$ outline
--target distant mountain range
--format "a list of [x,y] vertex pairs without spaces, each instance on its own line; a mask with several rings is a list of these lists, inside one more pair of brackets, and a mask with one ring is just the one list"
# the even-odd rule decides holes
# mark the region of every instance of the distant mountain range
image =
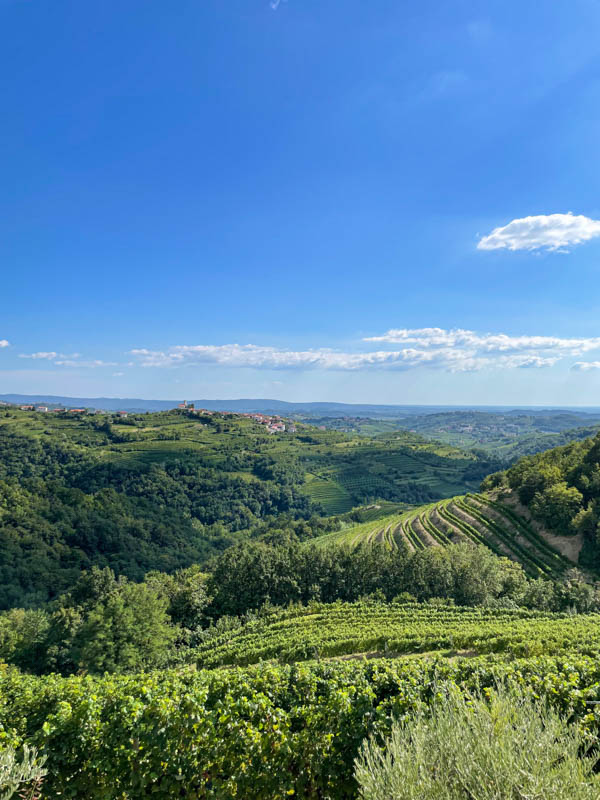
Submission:
[[[254,399],[214,400],[190,400],[196,407],[217,411],[231,411],[241,413],[272,413],[284,416],[299,415],[329,417],[352,417],[395,418],[465,410],[498,413],[523,413],[524,411],[538,415],[552,415],[566,410],[586,414],[600,414],[600,407],[534,407],[530,406],[422,405],[396,405],[354,404],[331,402],[290,402],[272,399]],[[109,398],[103,397],[91,398],[43,395],[2,394],[0,401],[18,404],[36,404],[40,403],[70,407],[81,407],[114,411],[123,410],[131,412],[161,411],[176,407],[180,400],[150,400],[134,398]]]

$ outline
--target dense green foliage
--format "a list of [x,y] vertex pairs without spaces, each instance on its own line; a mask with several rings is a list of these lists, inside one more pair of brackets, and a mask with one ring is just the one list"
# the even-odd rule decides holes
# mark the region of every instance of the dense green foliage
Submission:
[[173,648],[185,641],[187,627],[200,626],[207,601],[204,575],[194,568],[168,575],[160,573],[149,573],[144,583],[133,583],[122,577],[117,579],[111,569],[94,569],[83,574],[70,592],[62,596],[45,610],[12,609],[0,615],[0,659],[16,665],[23,670],[43,673],[53,671],[69,674],[81,670],[94,673],[131,671],[165,665],[168,661],[177,662]]
[[586,563],[595,567],[600,566],[600,433],[594,437],[523,459],[506,471],[489,476],[483,484],[488,489],[509,489],[516,493],[521,503],[529,508],[530,513],[547,528],[561,535],[581,535],[584,540],[583,555]]
[[466,698],[457,688],[444,686],[433,702],[430,714],[417,714],[403,723],[395,724],[383,750],[373,738],[364,746],[357,762],[356,772],[361,800],[494,800],[514,798],[533,798],[559,800],[595,800],[600,793],[600,778],[594,771],[599,754],[592,750],[580,725],[570,725],[565,717],[539,700],[535,700],[519,691],[502,689]]
[[0,731],[7,744],[32,743],[48,756],[49,773],[44,787],[48,796],[94,800],[140,800],[151,796],[165,800],[177,797],[262,800],[291,797],[339,800],[357,795],[352,765],[367,735],[388,736],[394,721],[426,709],[441,683],[455,684],[465,690],[494,686],[501,680],[542,693],[559,712],[572,714],[592,732],[597,732],[600,718],[586,702],[599,698],[600,661],[572,654],[567,657],[501,661],[492,659],[432,660],[424,659],[296,665],[264,665],[257,668],[192,672],[176,671],[103,678],[28,677],[9,670],[0,677]]
[[489,462],[446,446],[437,447],[411,434],[372,440],[301,426],[297,433],[272,435],[250,418],[217,415],[201,417],[185,412],[143,414],[120,418],[109,415],[45,414],[8,409],[0,411],[0,608],[42,604],[71,586],[82,569],[107,566],[138,582],[150,570],[171,571],[204,561],[239,540],[290,526],[300,538],[308,538],[328,529],[317,517],[326,511],[346,511],[361,502],[379,498],[403,503],[443,497],[474,487],[489,469]]
[[[166,449],[160,457],[145,464],[116,458],[119,445],[108,444],[126,434],[114,432],[118,426],[92,418],[38,420],[41,416],[5,412],[0,425],[0,607],[40,603],[71,586],[80,571],[93,565],[110,566],[122,574],[140,581],[149,569],[172,570],[203,560],[237,540],[233,532],[277,516],[308,517],[311,512],[310,501],[299,491],[297,476],[282,465],[274,475],[246,480],[227,469],[229,455],[223,455],[224,464],[214,466],[195,451]],[[165,415],[155,415],[169,427],[178,427]],[[267,471],[265,465],[257,461],[257,470]],[[164,446],[174,442],[158,440]],[[161,454],[156,448],[152,456]]]
[[[463,544],[414,552],[377,545],[357,548],[306,546],[288,541],[276,545],[253,541],[227,550],[213,562],[208,574],[194,567],[171,574],[150,572],[142,583],[133,583],[107,569],[84,572],[72,589],[44,609],[13,609],[0,614],[0,660],[33,673],[124,672],[189,663],[207,666],[250,663],[261,658],[307,659],[317,654],[338,655],[374,649],[410,652],[441,647],[435,604],[488,605],[504,621],[538,618],[516,610],[520,606],[543,611],[600,611],[600,593],[574,570],[558,581],[528,579],[518,563],[496,556],[486,548]],[[540,652],[527,628],[525,649],[514,628],[493,628],[494,616],[481,610],[470,617],[458,609],[445,611],[446,647],[473,647],[484,652],[502,650],[510,639],[517,652]],[[550,652],[562,652],[572,641],[562,633],[565,624],[556,620],[556,635],[540,626]],[[417,608],[396,605],[414,599],[435,603],[424,613]],[[396,601],[393,606],[364,603],[365,597]],[[590,632],[596,632],[595,617],[586,617]],[[565,625],[571,633],[581,633],[576,623]],[[411,625],[412,616],[419,633]]]
[[503,596],[520,598],[528,583],[519,565],[509,560],[496,558],[487,548],[458,545],[446,549],[434,548],[412,553],[402,547],[393,550],[381,545],[354,548],[284,545],[269,547],[259,542],[230,548],[214,563],[207,588],[212,597],[208,612],[215,618],[225,615],[239,615],[268,603],[275,605],[319,600],[328,604],[337,600],[352,601],[376,592],[390,600],[407,591],[420,600],[438,597],[451,598],[462,604],[478,604]]
[[[272,435],[250,419],[218,415],[203,418],[175,411],[127,418],[32,414],[0,411],[0,605],[10,609],[0,614],[0,663],[0,708],[0,751],[19,753],[25,744],[49,759],[43,796],[97,800],[135,800],[143,798],[282,798],[292,796],[335,800],[357,796],[354,761],[366,736],[388,737],[395,723],[428,712],[440,685],[467,692],[505,681],[549,698],[555,708],[581,721],[588,734],[600,731],[600,714],[585,704],[600,692],[600,592],[556,549],[544,530],[585,537],[588,563],[596,551],[600,505],[600,437],[526,459],[486,481],[487,494],[471,493],[491,461],[405,433],[368,439],[299,425],[297,433]],[[316,515],[324,508],[347,512],[329,520]],[[516,494],[529,512],[502,498],[503,492]],[[360,501],[374,501],[360,511],[347,511]],[[410,509],[407,502],[433,501]]]

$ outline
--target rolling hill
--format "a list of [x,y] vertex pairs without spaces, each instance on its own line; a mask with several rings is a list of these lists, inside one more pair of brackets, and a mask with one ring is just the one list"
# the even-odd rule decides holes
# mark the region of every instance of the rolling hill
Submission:
[[296,520],[306,520],[313,535],[329,528],[318,517],[345,512],[376,499],[391,502],[396,509],[474,489],[494,465],[470,453],[428,441],[408,432],[370,439],[299,425],[295,433],[272,433],[250,417],[217,414],[200,416],[184,410],[133,415],[35,412],[6,407],[0,410],[0,607],[44,602],[69,586],[83,568],[110,566],[118,573],[140,581],[149,570],[172,571],[193,563],[201,563],[230,545],[250,535],[257,526],[275,524],[282,528]]
[[404,430],[368,438],[297,423],[291,432],[274,433],[249,416],[216,413],[199,415],[187,410],[128,415],[32,412],[6,407],[0,411],[0,607],[41,604],[69,587],[82,569],[107,566],[136,581],[152,570],[171,572],[194,563],[202,564],[236,542],[286,529],[303,539],[318,537],[323,542],[385,541],[391,548],[401,542],[413,550],[465,541],[485,544],[491,551],[520,561],[530,576],[559,576],[579,562],[587,568],[597,568],[597,534],[600,485],[597,449],[591,439],[522,460],[507,473],[496,473],[488,480],[491,493],[477,494],[481,481],[499,465],[481,455],[425,439]]

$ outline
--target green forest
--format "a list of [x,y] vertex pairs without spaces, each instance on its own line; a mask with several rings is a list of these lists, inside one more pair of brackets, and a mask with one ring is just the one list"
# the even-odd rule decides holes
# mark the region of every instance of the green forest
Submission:
[[522,459],[506,471],[491,475],[483,483],[483,488],[514,492],[536,520],[555,533],[580,538],[583,546],[580,558],[581,563],[597,569],[600,565],[600,433],[593,437]]

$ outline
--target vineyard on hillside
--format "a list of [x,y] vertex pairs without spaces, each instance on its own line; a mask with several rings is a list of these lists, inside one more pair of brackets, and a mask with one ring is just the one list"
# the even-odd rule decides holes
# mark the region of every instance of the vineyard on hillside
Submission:
[[302,459],[308,471],[304,489],[313,501],[317,502],[330,514],[344,513],[354,506],[384,498],[409,503],[416,503],[455,495],[478,486],[476,475],[469,476],[475,464],[471,455],[443,445],[395,437],[382,437],[369,441],[355,440],[350,447],[347,441],[326,453],[317,451]]
[[444,546],[465,542],[485,545],[499,556],[507,556],[521,563],[529,576],[557,576],[576,565],[557,550],[528,519],[517,513],[512,506],[498,501],[487,495],[470,493],[416,508],[410,511],[384,517],[376,521],[364,523],[321,537],[317,540],[321,545],[342,544],[355,547],[361,544],[383,543],[393,548],[403,542],[409,549],[414,551],[433,546]]
[[[111,798],[181,797],[226,800],[239,798],[283,800],[288,797],[352,800],[358,795],[352,765],[366,736],[387,736],[394,721],[424,712],[449,687],[458,686],[466,695],[505,683],[543,698],[594,736],[600,731],[600,663],[597,644],[600,622],[598,616],[564,617],[517,612],[408,606],[404,608],[367,603],[330,608],[342,638],[346,615],[356,624],[363,618],[359,640],[352,646],[365,647],[369,625],[376,625],[373,635],[419,649],[465,645],[494,650],[494,655],[449,658],[422,654],[417,657],[345,661],[337,659],[303,664],[263,664],[241,668],[158,671],[144,674],[39,678],[5,669],[0,670],[0,728],[4,745],[35,745],[47,756],[49,773],[43,787],[45,796],[105,800]],[[284,614],[273,626],[280,631],[279,653],[284,657],[294,639],[300,647],[304,633]],[[304,614],[303,622],[317,633],[327,613],[322,609],[319,615]],[[252,643],[239,637],[240,653],[250,655]],[[221,644],[213,642],[213,658],[225,654]],[[514,658],[527,648],[541,655]],[[391,632],[394,619],[403,620]]]
[[273,659],[285,663],[343,656],[369,655],[392,656],[438,652],[453,655],[462,651],[471,656],[503,652],[513,657],[547,654],[556,655],[573,652],[595,657],[600,656],[600,614],[591,614],[578,616],[513,609],[441,606],[429,604],[360,601],[355,603],[322,604],[279,611],[265,619],[252,620],[239,629],[210,639],[196,650],[197,666],[205,668],[234,665],[245,666]]

